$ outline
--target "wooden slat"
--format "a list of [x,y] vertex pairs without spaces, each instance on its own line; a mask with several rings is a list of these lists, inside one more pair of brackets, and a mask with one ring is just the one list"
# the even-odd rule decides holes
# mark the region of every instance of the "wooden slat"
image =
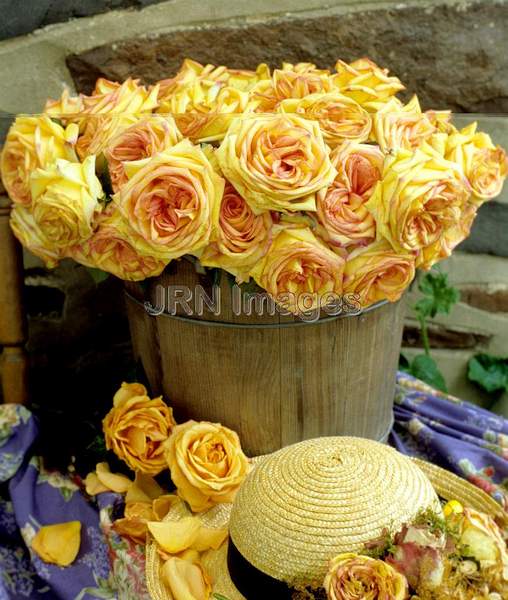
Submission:
[[27,370],[27,360],[24,348],[26,340],[26,322],[24,314],[22,301],[23,281],[23,268],[22,249],[12,233],[9,223],[10,209],[10,202],[6,195],[0,195],[0,344],[3,348],[0,364],[3,396],[4,402],[25,403],[28,397]]

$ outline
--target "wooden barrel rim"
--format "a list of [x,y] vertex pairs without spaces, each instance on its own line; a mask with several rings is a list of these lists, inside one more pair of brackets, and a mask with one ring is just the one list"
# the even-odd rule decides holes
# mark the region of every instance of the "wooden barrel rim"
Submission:
[[142,301],[135,297],[125,288],[124,293],[127,299],[139,306],[143,308],[148,316],[154,318],[166,318],[208,326],[217,327],[255,329],[284,328],[289,327],[309,326],[329,323],[339,319],[359,317],[385,305],[389,304],[389,300],[383,300],[369,306],[357,313],[347,313],[320,318],[316,320],[307,322],[302,320],[298,321],[275,323],[238,323],[227,321],[215,321],[203,319],[195,319],[180,315],[175,315],[165,312],[158,314],[151,313],[147,308],[148,301]]

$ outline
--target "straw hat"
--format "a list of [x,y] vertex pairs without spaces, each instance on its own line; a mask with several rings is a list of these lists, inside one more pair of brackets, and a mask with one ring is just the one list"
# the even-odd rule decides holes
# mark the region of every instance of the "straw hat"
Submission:
[[[412,521],[420,511],[429,508],[441,512],[438,494],[446,499],[455,499],[498,517],[504,513],[494,500],[474,486],[438,467],[407,458],[388,446],[367,439],[347,437],[329,437],[305,441],[256,460],[256,465],[240,489],[234,505],[218,505],[202,516],[207,527],[223,527],[230,522],[229,563],[232,576],[228,570],[228,545],[224,544],[219,550],[205,553],[202,559],[204,568],[212,577],[215,592],[231,600],[246,600],[237,588],[248,589],[238,576],[245,573],[245,566],[271,581],[279,581],[295,587],[306,585],[318,587],[322,584],[330,558],[340,553],[360,551],[367,542],[380,536],[386,528],[395,532],[405,523]],[[162,564],[154,541],[147,544],[147,585],[153,600],[169,600],[170,596],[159,575]],[[179,520],[189,510],[182,504],[167,515],[166,520]],[[238,556],[244,564],[235,572]]]

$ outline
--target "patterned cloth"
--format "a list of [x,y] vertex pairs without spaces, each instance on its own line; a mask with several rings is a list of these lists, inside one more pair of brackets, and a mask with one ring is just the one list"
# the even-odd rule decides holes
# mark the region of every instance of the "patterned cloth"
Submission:
[[[89,502],[82,493],[77,481],[60,473],[46,471],[41,459],[32,454],[31,449],[38,433],[36,420],[26,408],[13,405],[0,405],[0,600],[89,600],[94,598],[126,600],[149,600],[144,580],[144,549],[118,536],[110,527],[114,518],[123,512],[122,500],[119,495],[107,493],[99,495],[97,504]],[[440,393],[408,375],[399,374],[397,379],[395,423],[390,442],[402,452],[428,459],[465,477],[482,488],[508,509],[508,421],[470,404]],[[30,549],[31,541],[41,525],[77,520],[82,522],[81,548],[76,560],[70,567],[62,568],[44,563]]]

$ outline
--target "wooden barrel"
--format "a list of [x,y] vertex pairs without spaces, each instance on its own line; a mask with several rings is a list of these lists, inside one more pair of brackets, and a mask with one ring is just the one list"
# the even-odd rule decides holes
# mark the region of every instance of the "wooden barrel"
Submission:
[[[325,317],[314,323],[306,323],[291,317],[279,315],[238,314],[230,283],[224,273],[219,281],[197,275],[194,267],[185,261],[181,261],[148,284],[126,284],[127,306],[134,352],[141,363],[154,394],[162,393],[174,409],[177,422],[190,419],[220,422],[238,432],[245,450],[250,455],[265,454],[300,440],[327,435],[356,435],[385,442],[392,424],[395,378],[401,342],[404,311],[403,301],[393,304],[386,303],[355,316]],[[211,307],[190,304],[195,314],[189,314],[185,290],[197,287],[215,301],[220,293],[220,312],[216,314]],[[185,299],[170,305],[167,301],[168,289],[172,299]],[[160,301],[164,290],[166,305]]]

